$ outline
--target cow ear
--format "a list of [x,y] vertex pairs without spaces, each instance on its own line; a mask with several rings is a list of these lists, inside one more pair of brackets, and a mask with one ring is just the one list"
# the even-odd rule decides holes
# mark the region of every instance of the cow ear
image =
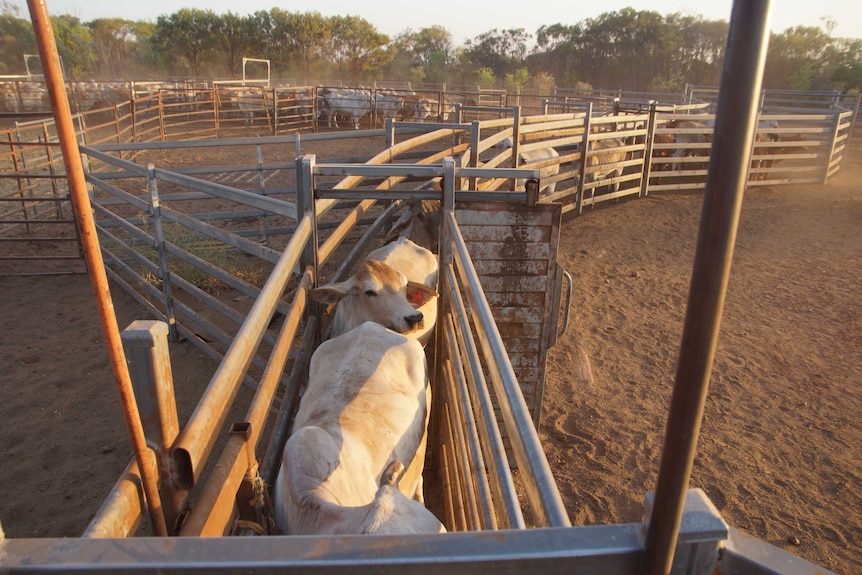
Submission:
[[418,307],[423,305],[439,295],[436,291],[419,282],[408,281],[407,286],[407,298],[411,305]]
[[309,291],[309,297],[314,301],[330,304],[336,304],[344,297],[350,294],[354,282],[346,281],[333,283]]

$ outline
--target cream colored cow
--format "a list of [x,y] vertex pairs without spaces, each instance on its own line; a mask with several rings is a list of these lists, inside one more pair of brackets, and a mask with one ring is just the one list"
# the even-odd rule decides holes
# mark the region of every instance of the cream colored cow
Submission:
[[[422,503],[422,476],[427,440],[427,425],[431,400],[425,355],[420,343],[372,322],[365,322],[354,329],[321,344],[312,357],[307,388],[300,403],[292,433],[285,446],[281,468],[274,489],[274,507],[277,526],[285,535],[433,533],[446,531],[441,523]],[[407,464],[397,489],[399,472]]]
[[[559,174],[560,167],[559,162],[554,160],[559,159],[559,153],[552,147],[546,147],[523,152],[519,152],[518,157],[517,167],[524,167],[528,168],[537,167],[540,171],[540,193],[549,195],[554,193],[557,182],[546,182],[546,179]],[[515,190],[524,190],[527,179],[516,179],[515,184]],[[511,148],[512,146],[512,138],[507,138],[500,143],[501,146]]]

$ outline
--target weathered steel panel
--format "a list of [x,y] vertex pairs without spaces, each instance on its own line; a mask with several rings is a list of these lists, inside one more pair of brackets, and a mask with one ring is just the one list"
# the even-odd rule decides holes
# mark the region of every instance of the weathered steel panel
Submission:
[[549,285],[553,285],[553,282],[549,281],[548,277],[536,276],[522,276],[513,274],[509,276],[482,276],[482,286],[486,293],[491,292],[543,292],[547,290]]
[[550,247],[548,243],[526,243],[522,241],[515,235],[522,226],[513,226],[512,238],[508,241],[492,242],[486,241],[481,238],[471,238],[471,257],[474,261],[485,259],[515,260],[520,259],[525,260],[536,259],[543,260],[547,259],[550,252]]
[[[544,305],[546,293],[522,293],[516,294],[501,292],[486,293],[486,299],[492,307],[521,307],[540,306]],[[477,270],[480,269],[476,265]]]
[[[502,206],[496,206],[489,202],[471,202],[470,204],[458,202],[457,217],[460,229],[471,226],[499,225],[504,226],[553,226],[559,229],[559,221],[552,214],[539,212],[530,213],[530,209],[523,206],[517,206],[521,211],[506,211],[505,207],[514,207],[513,203]],[[486,208],[471,209],[464,207],[468,205],[479,206],[486,206]]]
[[478,260],[474,259],[474,266],[480,275],[500,275],[507,276],[516,274],[527,275],[537,275],[542,276],[547,274],[547,260]]
[[557,204],[541,204],[534,206],[485,202],[458,203],[456,217],[504,343],[509,354],[524,397],[537,428],[540,419],[547,353],[557,328],[558,310],[551,308],[560,300],[551,293],[558,285],[556,260],[562,207]]
[[522,242],[549,242],[550,227],[536,227],[524,225],[511,226],[489,225],[484,226],[478,225],[459,225],[465,237],[468,235],[476,240],[495,241],[509,241],[513,234]]

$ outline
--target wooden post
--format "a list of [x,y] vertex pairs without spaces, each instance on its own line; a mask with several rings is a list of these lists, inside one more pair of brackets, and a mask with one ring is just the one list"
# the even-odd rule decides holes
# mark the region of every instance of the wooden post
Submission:
[[187,491],[177,488],[172,481],[170,449],[179,432],[179,427],[167,338],[170,329],[165,322],[153,320],[135,320],[122,332],[121,336],[143,429],[148,444],[155,451],[160,477],[159,490],[164,508],[166,522],[169,532],[175,532],[178,518],[185,510],[187,503]]

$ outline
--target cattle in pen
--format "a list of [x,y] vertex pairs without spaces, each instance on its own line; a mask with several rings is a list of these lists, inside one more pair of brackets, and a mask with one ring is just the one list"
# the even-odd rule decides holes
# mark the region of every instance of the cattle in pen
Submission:
[[[618,164],[626,160],[627,153],[623,150],[625,143],[621,138],[608,138],[589,141],[589,152],[586,156],[585,177],[585,183],[590,183],[607,178],[617,178],[622,175],[623,167]],[[579,185],[579,176],[581,168],[581,161],[574,161],[573,166],[576,185]],[[619,182],[614,182],[612,186],[615,193],[619,190]]]
[[[547,179],[557,175],[560,171],[559,160],[559,153],[552,147],[551,146],[520,152],[518,155],[517,167],[532,168],[538,168],[540,171],[540,188],[539,193],[548,195],[553,194],[556,188],[556,182],[547,182]],[[525,187],[526,179],[515,179],[515,190],[523,190]],[[511,138],[507,138],[502,141],[500,145],[512,149],[513,143]]]
[[268,106],[265,91],[257,89],[242,89],[233,91],[231,100],[234,104],[241,112],[245,120],[245,125],[252,125],[256,114],[266,114]]
[[339,88],[341,89],[323,89],[319,95],[319,113],[321,121],[325,116],[329,128],[338,128],[337,117],[344,116],[355,129],[359,129],[360,120],[372,111],[372,95],[370,91],[362,89]]
[[[406,238],[434,254],[439,253],[440,220],[441,204],[440,200],[414,199],[405,202],[406,206],[398,218],[392,225],[384,239],[384,245],[401,237]],[[472,152],[469,146],[456,160],[456,167],[469,167]],[[440,178],[436,178],[419,186],[416,191],[434,189],[442,191],[442,183]],[[462,191],[468,189],[467,178],[463,178],[461,187]]]
[[404,105],[404,98],[392,93],[377,93],[374,100],[376,116],[384,120],[388,119],[395,118],[400,114]]
[[445,532],[444,525],[423,505],[422,483],[431,395],[425,353],[418,342],[372,322],[367,322],[340,336],[322,343],[312,356],[307,387],[294,420],[293,431],[284,448],[282,463],[274,488],[274,511],[278,530],[289,535],[403,534]]
[[[751,167],[761,169],[756,173],[752,174],[751,179],[760,181],[769,179],[770,174],[767,170],[773,167],[785,159],[783,156],[788,154],[801,153],[808,151],[808,147],[801,143],[806,141],[804,137],[800,134],[782,137],[777,134],[774,133],[770,134],[757,134],[755,137],[755,146],[753,150],[753,156],[757,158],[752,160]],[[780,142],[784,145],[778,146],[757,146],[756,143],[765,142],[776,143]]]
[[[689,132],[679,133],[674,136],[674,142],[680,145],[674,150],[672,156],[676,159],[671,168],[676,172],[680,167],[681,163],[679,159],[684,157],[709,156],[709,150],[707,144],[712,143],[712,132],[714,127],[711,121],[693,120],[674,120],[666,124],[666,128],[674,128],[688,130],[692,130]],[[697,147],[685,147],[688,145],[694,145]]]

